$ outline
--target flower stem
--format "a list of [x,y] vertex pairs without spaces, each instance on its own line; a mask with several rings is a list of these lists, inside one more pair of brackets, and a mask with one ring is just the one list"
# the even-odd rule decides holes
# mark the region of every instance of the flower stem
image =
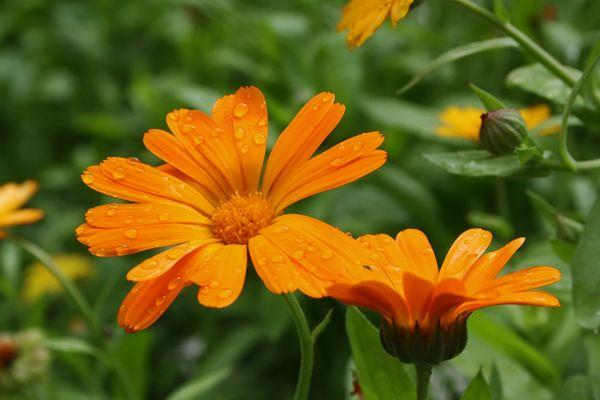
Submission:
[[301,353],[300,369],[295,393],[293,399],[296,400],[307,400],[309,392],[312,374],[314,357],[313,350],[313,342],[311,338],[311,333],[304,313],[296,297],[292,294],[284,294],[283,296],[290,310],[299,338]]
[[451,0],[477,14],[495,25],[520,44],[523,49],[525,50],[557,77],[569,86],[574,88],[576,80],[564,65],[563,65],[545,50],[520,30],[509,22],[505,21],[501,19],[491,12],[469,0]]
[[100,350],[114,372],[122,386],[127,399],[134,399],[135,397],[131,390],[131,386],[128,384],[129,380],[126,376],[125,370],[120,362],[112,353],[109,348],[109,345],[103,332],[101,324],[94,313],[92,308],[76,285],[63,272],[56,264],[50,255],[40,247],[33,243],[13,235],[8,236],[17,244],[33,256],[46,267],[53,276],[57,279],[88,322],[101,348]]
[[430,379],[432,372],[432,366],[428,364],[415,364],[417,383],[417,400],[427,400],[428,396],[428,388]]

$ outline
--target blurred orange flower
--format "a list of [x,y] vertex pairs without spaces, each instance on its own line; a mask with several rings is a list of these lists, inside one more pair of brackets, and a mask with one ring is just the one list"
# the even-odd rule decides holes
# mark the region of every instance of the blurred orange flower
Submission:
[[38,187],[36,182],[30,180],[21,184],[13,183],[6,183],[0,187],[0,240],[6,236],[5,228],[17,225],[31,224],[39,220],[43,217],[43,212],[38,209],[18,209],[22,206],[34,195]]
[[371,37],[387,18],[390,17],[394,28],[398,21],[406,17],[414,0],[351,0],[344,9],[342,17],[337,26],[339,32],[347,30],[347,42],[350,47],[360,47],[367,39]]
[[[462,350],[466,341],[465,321],[471,313],[480,308],[503,304],[514,304],[557,307],[560,303],[555,296],[534,289],[560,281],[561,273],[553,267],[539,266],[497,277],[507,262],[524,242],[524,238],[516,239],[498,250],[484,254],[491,242],[492,236],[490,232],[480,229],[470,229],[459,236],[452,246],[439,270],[435,255],[425,234],[418,230],[410,229],[399,233],[395,240],[384,234],[363,236],[357,240],[367,249],[372,250],[372,265],[360,282],[349,284],[338,283],[328,288],[328,293],[333,297],[347,304],[365,307],[382,315],[382,337],[387,350],[407,362],[435,363],[456,355]],[[446,343],[442,347],[445,354],[438,354],[440,339]],[[410,344],[417,341],[418,347],[413,353]],[[398,344],[397,337],[403,337]]]
[[384,139],[378,132],[363,133],[313,157],[315,152],[342,118],[344,106],[334,102],[334,94],[320,93],[304,106],[275,143],[262,174],[267,138],[267,111],[263,94],[253,86],[217,100],[210,116],[200,111],[180,109],[167,114],[167,123],[173,134],[153,128],[144,135],[145,147],[167,163],[157,167],[148,166],[136,159],[108,158],[99,165],[88,168],[82,176],[83,183],[100,192],[135,203],[103,205],[87,211],[85,223],[76,229],[77,237],[95,255],[105,257],[130,254],[154,248],[175,246],[152,257],[129,271],[127,278],[137,282],[124,301],[119,311],[119,324],[129,331],[141,330],[154,323],[186,285],[199,285],[198,301],[205,306],[219,308],[230,305],[239,297],[245,279],[248,250],[258,275],[273,293],[285,293],[299,290],[312,297],[326,296],[326,286],[343,275],[345,280],[359,269],[361,257],[369,255],[357,242],[330,225],[303,215],[282,215],[285,208],[302,199],[347,184],[379,168],[386,161],[386,152],[377,149]]
[[[442,111],[439,117],[441,121],[441,125],[437,128],[437,132],[440,136],[457,137],[472,140],[478,140],[481,126],[481,115],[485,113],[485,110],[473,107],[461,107],[451,106]],[[542,104],[526,108],[519,109],[528,129],[532,130],[548,120],[551,116],[551,109],[546,105]],[[543,130],[540,134],[544,135],[555,134],[561,127],[558,123],[556,126],[551,126]]]

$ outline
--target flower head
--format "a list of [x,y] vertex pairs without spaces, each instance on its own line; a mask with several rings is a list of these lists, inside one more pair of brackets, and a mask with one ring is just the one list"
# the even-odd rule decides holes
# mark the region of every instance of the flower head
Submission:
[[310,100],[300,111],[276,142],[263,169],[267,138],[267,109],[262,92],[250,86],[215,102],[211,116],[196,110],[175,110],[166,117],[171,133],[153,128],[143,136],[146,147],[166,163],[156,168],[131,158],[108,158],[99,165],[88,168],[82,176],[82,181],[95,190],[133,203],[103,205],[87,211],[85,223],[76,229],[77,237],[93,254],[103,257],[126,255],[160,247],[171,247],[153,256],[128,272],[127,279],[137,282],[119,309],[119,324],[129,331],[137,331],[150,325],[161,315],[186,285],[199,285],[198,300],[203,306],[220,308],[232,304],[241,292],[245,278],[248,252],[260,278],[273,293],[285,293],[299,290],[312,297],[325,297],[327,286],[340,277],[346,279],[360,269],[361,257],[369,257],[365,249],[344,233],[320,221],[303,215],[283,214],[286,207],[309,196],[347,184],[377,169],[385,162],[386,152],[377,149],[384,139],[378,132],[365,133],[351,138],[317,155],[313,155],[343,116],[345,106],[335,103],[332,93],[321,93]]
[[557,269],[546,266],[534,267],[502,276],[498,275],[510,258],[524,242],[523,238],[514,240],[498,250],[484,254],[491,242],[492,236],[489,232],[481,229],[470,229],[459,236],[450,249],[440,269],[427,237],[420,230],[411,229],[399,232],[395,241],[387,235],[368,235],[358,238],[362,245],[373,252],[371,269],[361,278],[361,282],[348,284],[338,283],[328,288],[328,293],[344,303],[369,308],[382,316],[382,340],[387,351],[406,362],[419,363],[436,363],[457,355],[466,345],[466,320],[471,313],[480,308],[503,304],[515,304],[557,307],[560,303],[555,296],[534,289],[560,281],[560,273]]
[[394,27],[395,27],[398,21],[406,17],[414,0],[351,0],[344,8],[342,17],[337,26],[338,31],[348,30],[347,38],[347,42],[350,47],[359,47],[370,37],[371,37],[387,18],[390,18]]
[[[445,109],[440,115],[441,124],[437,129],[438,136],[457,137],[477,141],[481,127],[481,115],[485,113],[485,110],[472,107],[457,107],[453,106]],[[548,106],[542,104],[518,110],[526,123],[528,130],[532,130],[548,120],[551,116],[551,111]],[[541,132],[544,135],[556,133],[559,126],[551,126]]]
[[[35,301],[46,294],[54,294],[62,292],[62,286],[53,274],[40,262],[34,262],[26,271],[22,296],[25,301],[30,303]],[[56,264],[69,279],[74,280],[90,277],[94,271],[89,258],[76,254],[58,254],[53,257]]]
[[2,229],[8,227],[33,223],[39,220],[43,217],[43,211],[36,209],[20,209],[33,195],[37,190],[37,184],[33,181],[27,181],[21,184],[9,183],[0,186],[0,239],[6,236],[6,232]]

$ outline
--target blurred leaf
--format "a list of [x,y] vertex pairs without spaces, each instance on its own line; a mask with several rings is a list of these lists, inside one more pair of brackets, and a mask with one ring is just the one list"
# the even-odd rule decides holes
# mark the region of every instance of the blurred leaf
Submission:
[[494,13],[502,20],[506,22],[510,22],[510,14],[503,0],[494,0]]
[[424,157],[433,163],[441,167],[450,173],[458,175],[478,177],[487,177],[494,176],[498,177],[521,176],[544,176],[550,174],[546,168],[525,165],[521,165],[516,155],[512,155],[494,156],[490,153],[484,150],[473,150],[471,151],[463,151],[448,153],[424,154]]
[[513,39],[507,38],[499,38],[495,39],[485,40],[472,43],[452,49],[444,53],[432,61],[425,67],[419,71],[417,73],[409,82],[397,91],[396,95],[399,96],[412,88],[434,71],[439,68],[466,57],[483,52],[496,49],[507,48],[518,48],[518,44]]
[[148,374],[151,366],[150,357],[151,343],[152,335],[148,332],[139,332],[135,334],[129,334],[122,336],[118,342],[114,352],[115,356],[119,357],[124,368],[127,373],[128,380],[134,392],[141,398],[145,398],[148,384]]
[[488,385],[483,376],[481,369],[473,380],[472,380],[460,400],[492,400],[491,392]]
[[544,219],[552,226],[556,229],[556,234],[559,239],[571,243],[577,243],[583,231],[583,225],[580,223],[564,215],[544,198],[531,190],[527,190],[526,193],[533,203],[535,207]]
[[573,297],[575,310],[577,318],[580,324],[586,328],[597,331],[600,327],[600,285],[600,199],[597,199],[595,204],[588,218],[580,241],[575,250],[572,262],[573,288]]
[[365,400],[386,400],[390,399],[401,400],[414,400],[416,395],[414,386],[406,373],[402,363],[388,354],[381,345],[378,331],[356,307],[348,307],[346,315],[346,328],[351,347],[357,375]]
[[568,263],[571,263],[575,249],[575,244],[560,239],[556,239],[550,241],[554,253],[564,261]]
[[232,373],[231,368],[226,367],[211,372],[194,379],[177,389],[167,397],[167,400],[195,400],[208,399],[208,397],[202,397],[208,392],[226,380]]
[[481,101],[487,111],[487,112],[494,111],[507,108],[502,102],[490,93],[479,87],[473,84],[468,85],[472,91],[476,94]]
[[509,238],[513,236],[514,230],[510,222],[501,216],[477,211],[473,211],[468,213],[467,220],[470,225],[485,228],[492,231],[495,234],[505,238]]
[[473,315],[469,320],[469,329],[472,335],[476,335],[487,342],[490,346],[494,347],[500,351],[513,359],[530,371],[536,377],[543,382],[554,383],[558,381],[560,375],[555,364],[544,354],[528,343],[509,328],[495,321],[481,312]]
[[[551,101],[559,105],[566,105],[568,99],[572,89],[566,85],[563,81],[556,77],[541,64],[532,64],[526,66],[520,67],[510,72],[507,78],[507,84],[512,87],[516,87],[528,92]],[[573,78],[577,81],[581,75],[581,71],[567,67]],[[576,104],[582,107],[586,105],[582,99],[578,99]]]
[[66,337],[62,338],[52,338],[44,340],[44,345],[48,348],[55,351],[90,355],[95,357],[106,363],[108,362],[102,353],[95,347],[80,338],[70,337]]
[[503,400],[503,394],[502,383],[501,379],[500,372],[496,363],[494,363],[492,367],[491,377],[490,378],[489,387],[491,395],[491,400]]
[[585,376],[579,375],[577,376],[573,376],[567,379],[562,385],[556,394],[554,398],[556,400],[593,400],[593,394],[590,379]]

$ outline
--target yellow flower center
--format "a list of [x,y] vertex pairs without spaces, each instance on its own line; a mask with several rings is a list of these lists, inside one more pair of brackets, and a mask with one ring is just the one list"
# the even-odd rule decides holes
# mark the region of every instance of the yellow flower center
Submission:
[[227,201],[221,204],[212,216],[214,234],[219,237],[227,244],[247,244],[250,238],[258,234],[260,230],[269,225],[275,216],[275,211],[269,200],[264,197],[258,192],[243,194],[245,195],[236,194]]

